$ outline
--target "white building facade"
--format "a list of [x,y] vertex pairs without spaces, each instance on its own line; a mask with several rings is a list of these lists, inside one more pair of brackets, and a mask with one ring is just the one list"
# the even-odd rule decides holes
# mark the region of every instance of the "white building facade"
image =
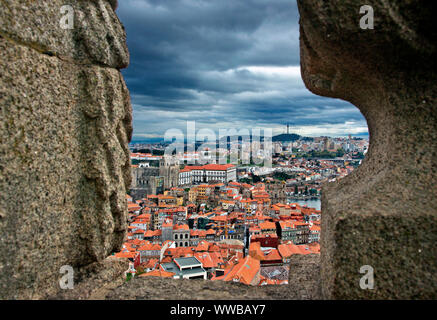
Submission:
[[236,168],[233,164],[220,165],[212,164],[201,166],[188,166],[181,170],[179,174],[179,186],[195,184],[213,182],[218,182],[227,183],[231,181],[237,181]]

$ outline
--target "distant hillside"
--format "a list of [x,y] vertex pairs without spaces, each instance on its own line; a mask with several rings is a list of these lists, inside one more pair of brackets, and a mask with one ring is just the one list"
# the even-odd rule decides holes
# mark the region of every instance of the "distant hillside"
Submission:
[[301,137],[300,135],[292,133],[293,134],[282,134],[272,137],[272,141],[275,142],[281,142],[296,141],[300,139]]

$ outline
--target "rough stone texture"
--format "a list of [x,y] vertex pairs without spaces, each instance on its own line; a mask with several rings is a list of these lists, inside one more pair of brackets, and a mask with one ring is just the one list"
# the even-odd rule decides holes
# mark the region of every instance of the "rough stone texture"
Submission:
[[[307,87],[316,94],[344,99],[356,105],[368,121],[371,141],[369,153],[359,169],[341,181],[325,186],[322,202],[322,217],[321,266],[317,255],[294,256],[290,265],[290,285],[284,286],[250,287],[231,283],[139,278],[125,283],[120,279],[127,262],[104,258],[112,251],[118,250],[126,231],[126,203],[124,197],[131,180],[129,155],[127,144],[131,137],[131,109],[128,92],[118,69],[127,66],[129,58],[125,42],[125,33],[114,12],[118,1],[68,1],[75,9],[75,29],[61,30],[59,23],[63,1],[0,0],[0,298],[117,299],[192,299],[195,291],[197,299],[318,299],[367,298],[436,298],[437,189],[436,184],[436,35],[430,2],[416,0],[402,1],[367,1],[375,10],[375,30],[359,30],[359,9],[362,4],[357,0],[328,1],[298,0],[301,17],[301,52],[302,74]],[[67,264],[75,267],[77,283],[73,291],[59,291],[60,267]],[[361,290],[359,286],[361,265],[372,265],[375,271],[375,290]]]
[[[38,51],[49,54],[58,56],[64,60],[69,60],[76,64],[91,64],[107,66],[120,69],[127,67],[129,60],[129,55],[126,44],[126,37],[124,29],[112,7],[116,7],[117,1],[97,0],[77,0],[73,1],[55,0],[1,0],[0,21],[0,34],[5,38],[9,38],[17,43],[21,43]],[[73,10],[74,20],[73,29],[61,29],[61,19],[68,14],[66,10],[61,12],[61,8],[66,5],[70,5]]]
[[138,277],[125,283],[114,289],[105,291],[99,298],[104,299],[137,299],[141,300],[145,299],[156,300],[232,300],[236,299],[253,300],[292,300],[320,299],[319,277],[320,255],[316,254],[310,255],[294,255],[291,260],[290,269],[289,285],[248,286],[243,284],[219,281],[175,279],[148,277],[144,278]]
[[54,293],[59,289],[60,267],[67,264],[78,270],[90,264],[101,261],[111,253],[119,249],[126,232],[127,214],[125,195],[131,181],[128,144],[132,131],[130,97],[118,68],[127,66],[128,58],[124,31],[108,1],[68,1],[76,9],[85,14],[72,31],[59,28],[60,8],[65,1],[0,1],[0,259],[0,298],[40,298]]
[[321,299],[320,266],[320,254],[311,254],[307,255],[292,255],[289,266],[290,267],[288,288],[286,289],[289,295],[288,299],[305,300],[314,300]]
[[[330,1],[298,0],[300,15],[302,75],[306,85],[315,94],[347,100],[358,107],[367,120],[370,134],[370,149],[362,165],[352,174],[342,180],[324,186],[322,203],[321,268],[322,294],[326,299],[437,298],[437,215],[436,160],[437,141],[436,32],[431,1],[405,0],[390,1],[384,0],[365,2],[374,8],[375,24],[373,31],[359,28],[361,0]],[[359,282],[362,275],[358,272],[363,264],[374,267],[375,286],[373,290],[360,290]]]
[[[60,290],[54,295],[45,296],[46,299],[55,300],[101,300],[105,298],[108,292],[121,285],[126,281],[124,273],[128,269],[129,263],[127,259],[114,259],[110,257],[102,261],[93,263],[77,270],[75,274],[74,281],[75,284],[73,289],[68,289]],[[116,298],[120,299],[121,297]]]

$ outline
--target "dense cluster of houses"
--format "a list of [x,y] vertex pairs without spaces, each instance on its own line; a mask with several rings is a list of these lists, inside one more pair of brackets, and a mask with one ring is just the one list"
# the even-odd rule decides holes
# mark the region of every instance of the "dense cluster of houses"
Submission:
[[292,255],[319,253],[320,222],[321,211],[296,204],[271,203],[271,199],[264,183],[258,183],[254,185],[235,182],[198,185],[187,188],[172,188],[159,195],[149,195],[145,198],[135,200],[127,195],[129,218],[129,224],[127,236],[120,252],[114,253],[114,258],[127,258],[131,262],[128,273],[141,277],[157,276],[179,279],[209,279],[215,281],[228,281],[239,282],[250,285],[283,284],[288,283],[288,264]]

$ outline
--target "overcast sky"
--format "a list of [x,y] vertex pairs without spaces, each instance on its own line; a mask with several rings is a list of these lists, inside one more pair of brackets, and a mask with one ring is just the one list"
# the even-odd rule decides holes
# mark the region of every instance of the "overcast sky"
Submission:
[[196,129],[207,128],[215,129],[272,128],[274,134],[285,133],[286,123],[290,123],[292,132],[309,136],[329,135],[334,136],[367,134],[366,121],[356,107],[344,101],[316,96],[306,89],[300,76],[298,12],[295,0],[121,0],[117,12],[126,29],[131,60],[129,68],[122,71],[131,94],[134,115],[134,141],[163,137],[166,130],[171,128],[186,129],[186,121],[196,121]]

